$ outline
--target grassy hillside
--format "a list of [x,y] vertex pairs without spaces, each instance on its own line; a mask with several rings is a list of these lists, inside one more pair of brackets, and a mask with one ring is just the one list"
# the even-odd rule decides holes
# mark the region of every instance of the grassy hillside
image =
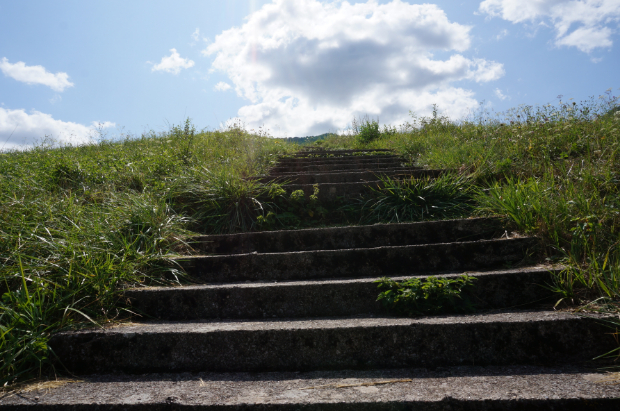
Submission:
[[347,136],[332,137],[316,143],[325,148],[351,148],[358,147],[391,148],[404,155],[413,164],[429,168],[447,168],[462,176],[476,185],[480,191],[475,199],[474,214],[506,216],[515,230],[541,238],[541,250],[548,261],[568,264],[569,268],[558,277],[553,287],[559,297],[573,304],[585,304],[596,299],[596,306],[618,310],[620,294],[620,112],[617,98],[607,94],[579,103],[570,101],[541,107],[521,106],[495,116],[486,115],[473,121],[452,122],[436,113],[431,118],[412,118],[412,123],[401,126],[401,130],[384,126],[382,131],[376,122],[365,120],[358,122],[357,131]]
[[312,144],[328,148],[393,148],[413,164],[429,168],[448,168],[455,172],[438,180],[385,181],[387,186],[362,202],[321,204],[316,199],[285,193],[278,184],[264,185],[242,178],[263,173],[279,156],[299,149],[297,145],[248,133],[238,128],[213,132],[196,132],[190,122],[172,128],[168,133],[144,135],[137,139],[78,147],[51,148],[43,146],[26,152],[0,153],[0,381],[8,383],[63,369],[46,345],[49,334],[62,328],[105,323],[128,316],[120,296],[124,287],[140,284],[162,284],[183,281],[183,275],[170,260],[171,254],[192,252],[182,238],[193,232],[216,233],[340,224],[447,218],[477,214],[506,216],[514,230],[539,235],[544,259],[569,265],[552,286],[565,301],[576,305],[596,301],[596,308],[618,309],[620,293],[620,119],[616,99],[608,95],[585,102],[539,107],[521,106],[495,117],[483,116],[472,121],[452,122],[436,113],[430,118],[416,118],[401,127],[382,127],[368,119],[357,122],[349,136],[330,136]]
[[93,323],[101,324],[126,315],[119,307],[119,292],[123,287],[141,283],[167,283],[177,281],[179,274],[167,259],[168,255],[183,249],[182,235],[198,225],[184,209],[180,200],[197,197],[192,187],[202,187],[198,197],[205,209],[214,204],[235,206],[235,194],[229,187],[238,188],[242,177],[262,172],[280,155],[291,150],[291,145],[269,138],[252,135],[238,128],[213,132],[196,132],[189,121],[167,133],[146,135],[138,139],[76,147],[52,148],[40,147],[27,151],[0,154],[0,335],[0,379],[3,383],[33,377],[49,371],[54,355],[47,347],[46,342],[51,332],[76,324]]

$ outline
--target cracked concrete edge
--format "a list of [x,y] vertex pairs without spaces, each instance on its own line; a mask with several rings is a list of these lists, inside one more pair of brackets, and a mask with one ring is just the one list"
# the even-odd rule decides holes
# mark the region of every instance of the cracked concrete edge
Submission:
[[296,373],[263,373],[257,374],[235,373],[216,374],[210,373],[156,374],[133,376],[91,375],[80,381],[49,390],[18,392],[0,397],[0,410],[145,410],[168,410],[172,409],[207,410],[403,410],[535,410],[617,410],[620,405],[620,385],[598,383],[604,376],[591,370],[574,367],[547,368],[518,366],[514,367],[463,367],[436,370],[414,369]]

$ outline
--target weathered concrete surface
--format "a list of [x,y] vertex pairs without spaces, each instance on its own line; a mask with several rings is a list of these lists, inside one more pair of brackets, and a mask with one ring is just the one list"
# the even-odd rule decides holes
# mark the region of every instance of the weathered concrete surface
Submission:
[[[383,180],[370,180],[369,181],[357,182],[327,183],[320,183],[316,185],[319,191],[317,196],[319,200],[326,201],[332,201],[338,198],[351,198],[360,196],[371,192],[371,188],[375,190],[384,186]],[[301,189],[306,197],[313,195],[315,191],[315,184],[301,184],[291,183],[282,186],[288,193]],[[444,170],[417,170],[403,178],[427,178],[425,177],[435,178],[444,173]]]
[[399,168],[395,169],[388,169],[380,172],[368,171],[348,171],[310,174],[306,173],[298,173],[285,176],[266,176],[252,179],[263,183],[274,182],[285,182],[297,184],[343,183],[352,182],[375,181],[384,176],[388,176],[393,179],[430,177],[435,177],[441,173],[431,170],[425,170],[410,168]]
[[[302,158],[310,156],[320,156],[327,157],[331,156],[352,155],[374,155],[377,153],[383,154],[388,153],[393,153],[393,150],[389,149],[356,149],[336,150],[314,149],[312,150],[303,150],[297,153],[293,154],[292,158],[293,157],[300,157]],[[288,157],[281,157],[284,158],[290,158]]]
[[278,175],[282,173],[289,173],[293,172],[298,173],[317,173],[344,170],[367,170],[390,169],[402,167],[399,163],[391,162],[373,162],[369,163],[365,163],[362,165],[355,163],[316,164],[316,165],[301,166],[297,167],[293,166],[275,166],[270,171],[270,175]]
[[[400,411],[410,410],[431,411],[552,410],[575,411],[617,411],[620,407],[620,385],[598,383],[606,376],[589,369],[570,367],[534,367],[530,366],[490,367],[449,367],[435,370],[415,369],[281,373],[214,373],[150,374],[137,376],[99,375],[83,377],[81,382],[67,384],[57,389],[21,392],[0,397],[0,410],[13,411],[32,410],[145,410],[152,411],[181,409],[186,410],[309,410],[357,411],[362,410]],[[405,382],[371,385],[379,382],[405,380]]]
[[176,261],[193,277],[207,283],[272,280],[276,281],[327,278],[344,278],[359,277],[409,275],[442,271],[457,271],[490,269],[520,262],[537,242],[533,237],[509,239],[384,247],[278,253],[255,253],[218,256],[197,256],[179,257]]
[[[387,313],[377,299],[379,292],[375,278],[360,278],[362,279],[263,283],[251,283],[173,287],[156,287],[126,290],[125,295],[131,302],[131,310],[154,318],[170,320],[219,319],[241,319],[342,316]],[[548,268],[528,268],[485,272],[467,273],[477,279],[475,285],[463,291],[463,296],[475,303],[478,310],[503,308],[539,304],[544,301],[550,301],[551,293],[541,285],[551,283],[552,276]],[[457,278],[463,273],[438,275],[444,278]],[[395,281],[410,277],[393,277]]]
[[295,371],[472,365],[524,365],[581,363],[616,348],[616,343],[608,328],[597,321],[567,313],[550,311],[520,311],[489,314],[405,318],[379,317],[282,320],[176,322],[151,322],[134,326],[126,325],[102,330],[96,329],[59,333],[52,336],[49,344],[62,363],[72,372],[79,374],[121,372],[133,373],[203,371]]
[[257,252],[262,253],[360,248],[370,248],[382,246],[391,246],[472,241],[497,237],[504,233],[502,220],[493,218],[474,218],[466,219],[390,224],[379,224],[363,226],[355,226],[257,232],[221,235],[211,235],[192,237],[185,240],[195,249],[205,254],[232,254]]
[[252,179],[267,177],[272,178],[281,178],[285,180],[290,177],[299,176],[318,174],[350,173],[365,172],[371,172],[377,174],[384,174],[393,172],[405,174],[409,174],[413,171],[420,170],[422,169],[418,167],[388,167],[384,168],[366,168],[343,170],[330,170],[323,172],[314,172],[310,173],[306,172],[284,172],[273,174],[268,175],[270,176],[265,176],[249,177]]
[[302,165],[311,165],[319,163],[323,163],[327,164],[334,163],[352,163],[363,164],[369,162],[374,162],[385,161],[389,162],[393,161],[399,163],[407,161],[399,156],[392,154],[378,154],[380,155],[364,156],[332,156],[328,157],[324,156],[306,157],[302,158],[298,157],[292,158],[282,158],[278,160],[279,165],[295,165],[293,166]]

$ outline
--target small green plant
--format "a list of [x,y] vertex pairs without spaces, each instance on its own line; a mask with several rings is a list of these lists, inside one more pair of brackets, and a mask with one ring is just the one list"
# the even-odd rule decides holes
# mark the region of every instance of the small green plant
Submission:
[[386,277],[376,280],[379,289],[385,289],[378,296],[377,301],[381,301],[384,307],[396,314],[408,316],[413,316],[451,312],[466,312],[474,310],[474,306],[468,298],[462,296],[462,291],[472,285],[477,278],[463,274],[457,279],[438,278],[433,276],[425,279],[413,278],[402,281],[395,281]]
[[171,136],[177,146],[178,154],[181,160],[185,165],[189,165],[193,161],[193,156],[196,133],[196,130],[188,117],[183,126],[173,126],[171,132]]
[[374,120],[370,120],[367,118],[360,121],[359,129],[357,135],[358,140],[363,144],[367,144],[376,140],[380,138],[381,134],[379,129],[379,125],[378,121]]
[[309,226],[316,226],[327,215],[327,209],[323,207],[318,197],[319,191],[318,184],[313,185],[313,194],[307,197],[303,190],[297,190],[292,192],[287,196],[285,191],[278,185],[279,190],[270,190],[269,198],[272,202],[272,210],[265,215],[257,217],[258,226],[262,229],[288,229]]

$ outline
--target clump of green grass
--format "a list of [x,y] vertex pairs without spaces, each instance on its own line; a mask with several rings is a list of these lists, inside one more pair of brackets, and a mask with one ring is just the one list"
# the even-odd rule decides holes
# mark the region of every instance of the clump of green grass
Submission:
[[469,179],[453,174],[447,173],[435,178],[423,178],[393,179],[388,176],[379,176],[381,182],[379,187],[372,187],[372,197],[363,205],[367,211],[366,220],[376,222],[397,222],[455,218],[470,214],[473,209],[476,188]]
[[[170,284],[182,281],[183,274],[169,258],[179,250],[186,248],[183,238],[201,227],[206,231],[215,231],[225,223],[244,230],[243,221],[231,222],[229,216],[206,218],[198,228],[199,211],[191,212],[174,200],[174,189],[187,181],[203,184],[199,188],[207,193],[217,192],[229,199],[234,197],[234,190],[225,192],[226,183],[240,185],[241,177],[262,173],[281,155],[296,149],[288,144],[248,132],[237,126],[218,131],[196,131],[189,120],[165,133],[147,133],[140,137],[116,141],[103,140],[93,145],[54,147],[47,144],[22,152],[0,153],[0,383],[4,384],[35,377],[51,372],[59,366],[47,345],[50,334],[64,328],[96,323],[101,325],[133,315],[122,307],[121,293],[124,288],[144,284]],[[231,211],[207,196],[207,203],[215,207],[214,215],[222,215]],[[208,177],[203,169],[211,170]]]

